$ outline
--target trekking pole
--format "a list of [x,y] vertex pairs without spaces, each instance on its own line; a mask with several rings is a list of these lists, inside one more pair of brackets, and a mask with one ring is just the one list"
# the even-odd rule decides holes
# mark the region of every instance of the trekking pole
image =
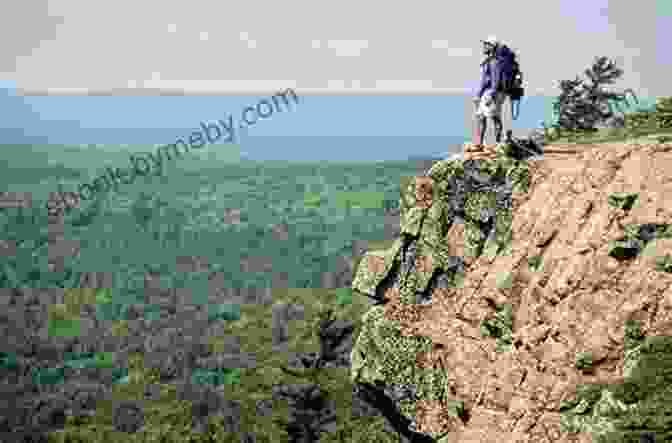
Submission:
[[[518,118],[520,110],[520,100],[517,100],[511,99],[510,102],[512,119],[515,120]],[[514,102],[517,102],[517,113],[514,113]]]

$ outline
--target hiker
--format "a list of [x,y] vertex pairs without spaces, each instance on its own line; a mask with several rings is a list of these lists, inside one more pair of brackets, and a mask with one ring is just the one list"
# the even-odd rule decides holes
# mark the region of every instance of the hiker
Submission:
[[478,128],[478,146],[483,146],[484,138],[487,131],[487,119],[492,118],[495,130],[495,138],[497,143],[501,142],[503,127],[501,116],[503,103],[507,96],[511,97],[512,103],[512,117],[513,115],[513,100],[519,100],[522,95],[522,90],[521,86],[522,78],[519,73],[518,66],[515,60],[515,55],[507,46],[500,43],[496,37],[491,36],[482,42],[485,59],[481,64],[481,81],[477,96],[473,99],[477,108],[476,113]]

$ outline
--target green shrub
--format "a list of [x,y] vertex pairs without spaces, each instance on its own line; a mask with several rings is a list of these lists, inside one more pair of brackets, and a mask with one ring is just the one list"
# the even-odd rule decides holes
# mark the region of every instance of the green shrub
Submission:
[[507,303],[497,307],[496,312],[493,318],[486,319],[481,322],[480,329],[481,335],[485,337],[491,337],[496,339],[498,352],[509,350],[512,344],[513,340],[512,334],[513,322],[512,305]]
[[638,197],[638,193],[613,193],[608,196],[608,201],[609,205],[613,207],[622,209],[627,211],[631,209]]
[[542,258],[539,254],[535,256],[529,257],[527,259],[528,265],[531,270],[536,272],[537,271],[541,268],[542,262]]
[[592,368],[593,360],[592,353],[588,352],[580,352],[576,354],[575,363],[575,367],[580,370],[584,370]]
[[655,262],[655,269],[660,272],[672,273],[672,254],[666,254],[668,255],[656,257]]
[[624,332],[624,346],[626,350],[632,349],[633,348],[640,344],[644,337],[644,335],[642,331],[640,322],[632,319],[628,319],[625,323]]

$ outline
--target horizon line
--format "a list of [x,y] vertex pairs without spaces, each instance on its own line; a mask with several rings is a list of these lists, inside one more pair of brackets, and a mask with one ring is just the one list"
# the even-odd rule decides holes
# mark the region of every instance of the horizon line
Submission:
[[[188,90],[165,88],[126,88],[89,89],[85,88],[48,88],[40,89],[18,88],[14,90],[17,95],[28,96],[261,96],[274,95],[285,91],[292,90],[299,96],[375,96],[379,95],[402,96],[468,96],[473,95],[473,91],[466,89],[447,89],[447,88],[428,90],[390,90],[369,88],[334,90],[311,88],[295,88],[289,87],[285,88],[257,90]],[[535,91],[527,95],[538,97],[556,97],[548,92]]]

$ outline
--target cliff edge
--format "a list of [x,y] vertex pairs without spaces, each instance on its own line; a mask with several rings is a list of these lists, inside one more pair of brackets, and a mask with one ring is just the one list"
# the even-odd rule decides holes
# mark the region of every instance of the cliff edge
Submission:
[[546,146],[541,155],[511,141],[478,151],[465,144],[463,157],[439,161],[424,175],[401,183],[401,235],[388,250],[366,252],[357,267],[352,289],[378,303],[364,315],[362,329],[351,355],[351,377],[358,387],[359,395],[382,411],[405,441],[474,442],[558,442],[637,441],[655,433],[656,441],[672,441],[672,232],[672,143],[644,142]]

